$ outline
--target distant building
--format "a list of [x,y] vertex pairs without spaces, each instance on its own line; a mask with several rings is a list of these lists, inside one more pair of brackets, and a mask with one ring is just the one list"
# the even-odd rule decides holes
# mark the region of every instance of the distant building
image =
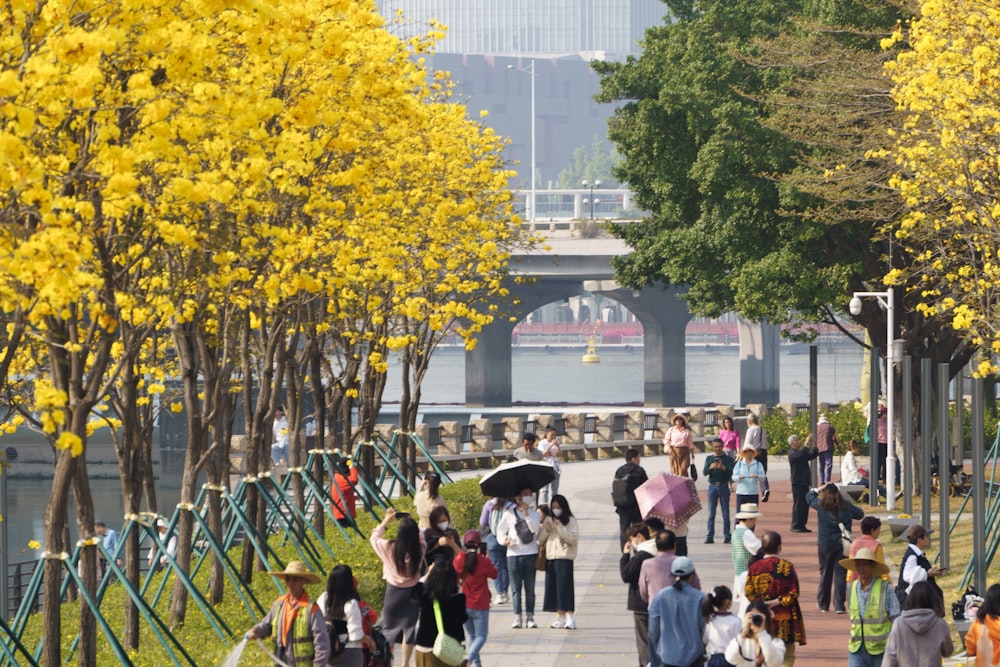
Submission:
[[382,15],[391,23],[397,10],[403,10],[403,20],[388,27],[392,33],[402,37],[426,33],[432,18],[447,26],[446,36],[426,60],[428,69],[449,71],[456,84],[454,100],[467,105],[469,118],[479,120],[481,111],[489,112],[483,122],[512,141],[505,155],[519,174],[510,181],[513,189],[530,190],[531,172],[531,66],[534,61],[535,83],[535,143],[536,185],[538,192],[557,187],[557,175],[572,164],[577,148],[590,148],[596,137],[606,140],[608,120],[615,108],[593,101],[599,89],[599,78],[589,65],[591,60],[617,60],[640,53],[639,43],[648,28],[664,24],[668,11],[662,0],[376,0]]
[[648,28],[662,24],[668,11],[662,0],[376,0],[382,15],[390,19],[397,9],[402,10],[407,20],[414,22],[399,35],[424,33],[431,18],[448,27],[447,35],[438,47],[438,53],[537,55],[563,53],[589,53],[596,58],[618,59],[640,53],[638,44]]

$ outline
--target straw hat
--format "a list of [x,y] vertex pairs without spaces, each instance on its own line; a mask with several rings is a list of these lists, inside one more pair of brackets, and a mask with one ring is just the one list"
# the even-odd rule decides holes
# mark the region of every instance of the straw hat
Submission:
[[745,503],[740,506],[740,511],[736,513],[735,518],[739,520],[744,519],[758,518],[764,516],[760,511],[759,513],[757,503]]
[[851,571],[857,573],[856,563],[860,560],[871,561],[873,564],[873,577],[879,577],[889,572],[889,566],[879,559],[874,551],[867,547],[862,547],[856,553],[854,557],[845,558],[839,561],[839,564],[846,569]]
[[285,580],[289,577],[294,577],[302,579],[307,583],[317,583],[321,581],[321,577],[309,571],[305,563],[301,561],[294,560],[289,561],[284,571],[271,571],[267,573],[279,579]]

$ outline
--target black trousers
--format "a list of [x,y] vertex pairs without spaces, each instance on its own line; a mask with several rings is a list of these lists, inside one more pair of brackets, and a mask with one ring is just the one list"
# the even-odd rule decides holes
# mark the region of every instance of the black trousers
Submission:
[[846,610],[846,570],[838,563],[844,556],[842,542],[831,544],[818,544],[818,551],[820,570],[820,583],[817,595],[817,602],[820,609],[828,611],[830,607],[832,589],[833,606],[836,611]]
[[791,528],[794,530],[806,529],[809,513],[809,507],[806,501],[806,497],[809,487],[808,485],[792,485],[792,495],[793,503],[792,507]]

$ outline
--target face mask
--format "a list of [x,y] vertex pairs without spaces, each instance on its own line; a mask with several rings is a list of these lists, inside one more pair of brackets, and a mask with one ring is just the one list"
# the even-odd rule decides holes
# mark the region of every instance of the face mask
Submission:
[[449,521],[444,521],[439,523],[438,522],[437,526],[439,530],[444,531],[449,527]]
[[551,510],[553,515],[554,516],[558,518],[562,515],[562,510],[558,508],[555,508]]
[[534,502],[534,496],[533,494],[523,495],[522,498],[523,502],[530,504]]

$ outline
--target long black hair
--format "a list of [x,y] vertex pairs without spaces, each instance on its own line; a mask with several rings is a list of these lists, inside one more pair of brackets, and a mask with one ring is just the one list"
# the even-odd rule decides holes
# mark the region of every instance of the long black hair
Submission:
[[424,581],[423,588],[424,594],[428,596],[431,600],[446,601],[455,596],[459,592],[457,577],[454,568],[449,563],[444,565],[436,564],[430,568]]
[[977,613],[977,617],[982,623],[989,617],[996,618],[1000,617],[1000,584],[993,584],[988,588],[984,597],[984,601]]
[[557,520],[565,526],[573,515],[567,500],[566,497],[560,494],[557,494],[552,496],[550,504],[550,513],[553,506],[558,504],[562,511],[560,516],[556,516],[552,514],[553,519]]
[[324,613],[327,617],[344,619],[344,606],[350,600],[359,600],[360,597],[355,587],[353,573],[349,565],[341,564],[334,567],[328,576],[326,590],[326,600]]
[[411,517],[404,517],[398,521],[397,534],[393,543],[393,559],[397,572],[403,577],[411,577],[417,574],[421,565],[421,558],[420,533],[418,525]]

